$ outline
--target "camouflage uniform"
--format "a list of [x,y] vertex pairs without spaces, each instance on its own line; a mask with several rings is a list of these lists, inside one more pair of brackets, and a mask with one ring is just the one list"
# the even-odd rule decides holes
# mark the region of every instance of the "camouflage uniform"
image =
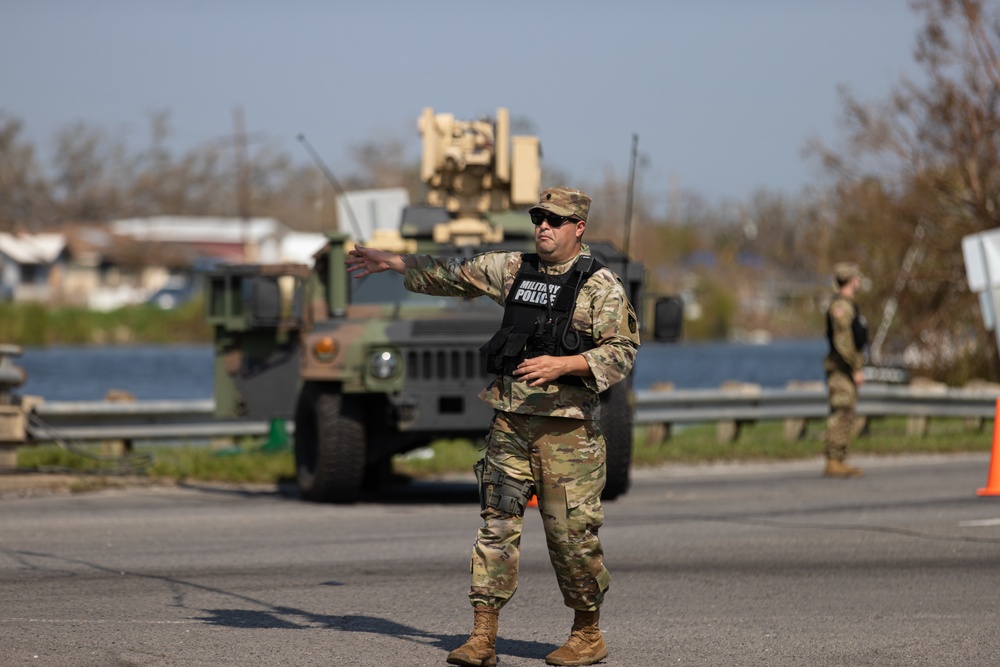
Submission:
[[[600,427],[600,392],[626,377],[631,370],[639,343],[637,319],[620,281],[608,268],[602,268],[583,284],[577,297],[572,325],[582,333],[591,334],[597,346],[582,353],[593,372],[579,385],[553,383],[533,388],[509,375],[498,376],[479,396],[496,410],[488,435],[486,458],[496,468],[516,479],[534,481],[551,561],[567,607],[589,612],[599,608],[610,581],[597,531],[604,521],[600,498],[605,482],[605,443]],[[406,255],[405,286],[412,291],[426,294],[469,297],[486,296],[503,305],[523,261],[521,252],[487,252],[464,260]],[[469,598],[474,607],[501,608],[516,592],[519,551],[523,519],[489,507],[481,512],[484,523],[477,536],[471,560],[472,582]],[[572,268],[578,256],[564,262],[544,265],[545,272],[561,275]],[[580,254],[590,255],[589,247],[584,243]]]
[[852,324],[857,316],[857,308],[852,300],[838,294],[833,298],[828,311],[830,350],[824,359],[824,367],[828,388],[830,410],[826,441],[826,458],[842,462],[846,457],[854,425],[858,390],[852,373],[863,368],[863,351],[858,349],[855,342]]

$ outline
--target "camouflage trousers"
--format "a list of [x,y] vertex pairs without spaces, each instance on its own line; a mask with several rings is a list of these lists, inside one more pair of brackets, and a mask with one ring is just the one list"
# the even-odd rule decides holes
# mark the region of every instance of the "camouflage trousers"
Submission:
[[852,437],[855,420],[855,409],[858,395],[857,388],[851,375],[838,369],[832,370],[827,369],[826,373],[829,397],[830,413],[827,424],[825,453],[827,458],[842,461],[846,458],[849,445]]
[[[566,605],[576,610],[593,611],[600,607],[610,582],[610,575],[603,565],[603,550],[597,534],[604,518],[600,495],[605,485],[605,442],[598,421],[527,415],[496,411],[489,433],[486,454],[487,462],[517,480],[533,480],[550,559]],[[479,530],[471,558],[472,581],[469,598],[473,605],[502,608],[517,590],[520,545],[524,519],[487,506],[481,514],[485,524]]]

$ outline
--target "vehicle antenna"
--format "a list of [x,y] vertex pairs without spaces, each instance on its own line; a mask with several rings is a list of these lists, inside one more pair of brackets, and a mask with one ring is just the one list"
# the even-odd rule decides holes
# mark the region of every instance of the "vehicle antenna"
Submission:
[[625,222],[625,235],[623,251],[625,256],[629,257],[633,203],[634,181],[637,153],[638,135],[633,132],[627,195],[626,203]]
[[338,195],[342,196],[345,208],[347,211],[354,234],[357,241],[361,242],[365,240],[362,235],[359,224],[351,206],[346,193],[338,181],[319,155],[313,148],[306,138],[304,134],[299,134],[298,139],[310,154],[310,155],[324,174]]

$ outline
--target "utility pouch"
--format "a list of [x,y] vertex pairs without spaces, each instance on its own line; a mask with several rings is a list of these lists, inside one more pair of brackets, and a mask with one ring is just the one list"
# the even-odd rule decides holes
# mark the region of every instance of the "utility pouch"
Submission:
[[488,507],[496,509],[504,513],[519,517],[523,516],[528,502],[534,494],[534,484],[530,481],[522,481],[514,479],[492,466],[483,458],[474,465],[474,469],[479,487],[480,507],[483,511]]
[[503,348],[503,353],[505,357],[512,358],[516,358],[522,356],[525,349],[526,343],[529,339],[529,335],[520,333],[511,333],[507,338],[506,342]]
[[488,373],[499,375],[510,375],[523,359],[526,345],[530,335],[513,332],[513,327],[505,327],[500,330],[484,345],[480,349],[486,356],[486,369]]

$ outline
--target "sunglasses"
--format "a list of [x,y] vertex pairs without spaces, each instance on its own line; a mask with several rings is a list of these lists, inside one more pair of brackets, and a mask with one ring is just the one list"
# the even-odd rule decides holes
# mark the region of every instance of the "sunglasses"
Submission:
[[559,216],[543,211],[531,211],[530,216],[532,224],[537,227],[541,225],[543,221],[547,221],[550,227],[554,229],[558,228],[568,222],[576,222],[580,220],[572,216]]

